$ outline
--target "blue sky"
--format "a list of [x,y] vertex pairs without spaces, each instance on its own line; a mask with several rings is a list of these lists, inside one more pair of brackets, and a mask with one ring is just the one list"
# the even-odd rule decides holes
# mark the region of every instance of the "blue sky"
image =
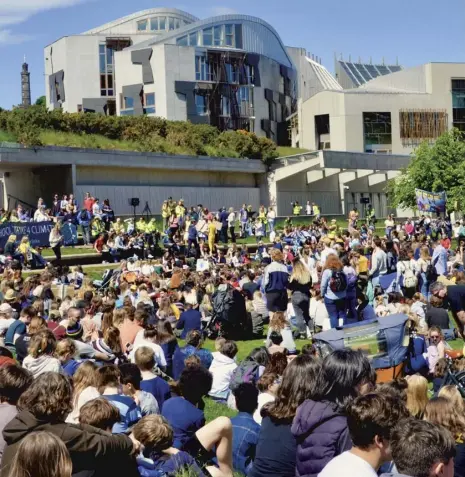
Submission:
[[380,62],[384,56],[386,63],[395,63],[397,56],[402,66],[411,66],[431,61],[456,62],[465,62],[465,0],[340,0],[324,1],[294,0],[219,0],[207,1],[181,0],[177,3],[147,0],[0,0],[0,107],[8,108],[20,102],[20,73],[23,56],[27,57],[32,77],[32,92],[33,100],[44,93],[43,58],[43,47],[63,36],[79,33],[136,11],[161,6],[181,8],[201,18],[224,13],[241,13],[261,17],[275,27],[286,45],[304,47],[309,52],[321,57],[324,65],[332,72],[335,52],[368,61],[371,56],[374,62]]

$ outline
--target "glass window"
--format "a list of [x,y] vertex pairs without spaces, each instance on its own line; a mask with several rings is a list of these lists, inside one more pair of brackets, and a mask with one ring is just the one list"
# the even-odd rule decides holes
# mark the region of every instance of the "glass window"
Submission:
[[387,112],[376,112],[372,113],[363,113],[364,131],[364,136],[365,152],[373,153],[379,150],[391,150],[392,139],[391,128],[391,113]]
[[150,22],[152,32],[153,31],[158,31],[159,27],[158,22],[158,17],[154,17],[156,18],[152,18]]
[[124,97],[124,109],[133,109],[134,107],[134,99],[131,97]]
[[174,30],[175,28],[175,22],[173,17],[169,17],[169,23],[168,21],[169,26],[169,30]]
[[100,73],[105,73],[106,69],[106,65],[105,54],[101,54],[100,56],[99,54],[100,64]]
[[159,17],[159,30],[165,30],[166,28],[166,17]]
[[231,105],[230,98],[227,96],[222,96],[221,99],[221,114],[224,116],[230,116],[231,112]]
[[105,44],[100,44],[99,47],[99,52],[100,54],[104,54],[105,52]]
[[214,46],[221,46],[223,42],[222,41],[222,26],[215,26],[214,29]]
[[113,75],[107,75],[107,82],[108,88],[113,88]]
[[181,23],[179,19],[176,18],[175,20],[174,27],[175,25],[175,29],[181,28],[180,27]]
[[189,45],[192,46],[198,46],[198,33],[200,32],[189,33]]
[[195,102],[197,115],[206,115],[207,113],[207,100],[206,96],[195,94]]
[[238,69],[236,64],[232,64],[228,63],[224,66],[226,66],[226,70],[227,80],[228,83],[237,83],[238,81]]
[[233,47],[234,45],[234,25],[230,24],[226,24],[225,27],[225,45]]
[[142,20],[137,23],[137,27],[138,31],[146,31],[147,29],[148,21],[146,20]]
[[453,126],[461,131],[465,131],[465,79],[452,79],[452,96],[453,118]]
[[206,46],[212,46],[213,42],[213,35],[212,28],[207,28],[209,29],[204,29],[202,33],[203,33],[203,42],[202,44]]
[[113,51],[112,49],[107,47],[107,65],[113,65]]
[[155,93],[147,93],[145,96],[145,106],[155,106]]
[[247,84],[254,84],[254,66],[249,65],[245,65],[246,76]]
[[112,89],[109,89],[108,92],[108,96],[113,96],[114,92]]
[[187,36],[183,36],[183,37],[177,39],[176,44],[180,46],[188,46],[188,38]]
[[206,60],[205,56],[201,56],[197,55],[195,58],[196,76],[196,80],[199,81],[206,81],[207,79],[207,71]]
[[105,90],[101,90],[101,96],[106,96],[107,95],[107,91]]
[[105,89],[106,87],[106,75],[100,75],[100,85],[101,89]]

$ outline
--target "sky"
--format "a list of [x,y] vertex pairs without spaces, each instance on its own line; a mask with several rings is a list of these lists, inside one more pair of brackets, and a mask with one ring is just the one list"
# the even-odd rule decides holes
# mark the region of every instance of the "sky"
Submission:
[[44,47],[62,37],[82,32],[140,10],[158,7],[177,7],[201,18],[228,13],[240,13],[259,17],[271,24],[279,33],[285,45],[303,47],[310,53],[322,58],[322,62],[330,71],[334,70],[334,55],[349,57],[354,61],[362,60],[368,62],[371,56],[374,63],[395,63],[397,59],[402,66],[407,67],[432,61],[441,62],[465,62],[465,0],[346,0],[233,0],[180,0],[176,2],[143,0],[0,0],[0,107],[7,108],[20,103],[20,77],[21,65],[25,55],[31,72],[32,94],[33,101],[45,93],[44,66]]

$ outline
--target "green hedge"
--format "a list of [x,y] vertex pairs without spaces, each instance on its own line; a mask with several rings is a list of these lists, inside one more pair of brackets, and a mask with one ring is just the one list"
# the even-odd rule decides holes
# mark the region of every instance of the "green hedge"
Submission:
[[[50,143],[50,137],[44,142],[40,135],[45,131],[54,131],[60,134],[60,145],[62,145],[67,133],[71,134],[69,146],[76,146],[76,136],[71,139],[72,135],[98,136],[115,141],[127,141],[125,149],[130,148],[143,152],[164,152],[169,153],[259,159],[268,165],[278,156],[276,145],[270,140],[245,131],[234,131],[220,132],[217,128],[207,125],[196,125],[186,121],[169,121],[161,118],[142,116],[108,116],[92,113],[64,113],[60,110],[48,111],[42,106],[33,106],[26,109],[17,109],[10,111],[0,111],[0,129],[14,135],[20,143],[29,146],[39,146]],[[95,141],[95,147],[100,147],[104,141]]]

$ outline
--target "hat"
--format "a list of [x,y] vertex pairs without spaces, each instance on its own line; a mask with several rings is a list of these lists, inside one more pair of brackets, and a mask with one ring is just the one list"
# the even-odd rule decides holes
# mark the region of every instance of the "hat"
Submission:
[[4,315],[5,314],[10,314],[14,311],[12,307],[7,303],[2,303],[4,304],[0,305],[0,314]]
[[130,288],[131,291],[137,291],[137,289],[138,289],[136,285],[132,285]]
[[4,300],[7,301],[14,301],[16,298],[16,292],[12,289],[8,289],[5,294],[4,296]]
[[66,335],[68,338],[77,339],[81,337],[83,333],[83,330],[81,325],[80,322],[69,324],[66,330]]

